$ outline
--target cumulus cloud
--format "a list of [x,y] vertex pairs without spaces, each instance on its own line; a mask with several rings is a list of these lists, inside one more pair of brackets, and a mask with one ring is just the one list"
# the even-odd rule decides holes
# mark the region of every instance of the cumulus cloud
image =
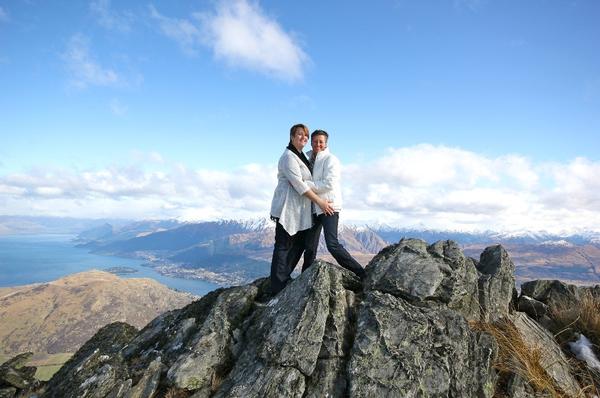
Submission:
[[[373,224],[380,223],[406,227],[422,226],[439,229],[574,232],[578,230],[600,230],[600,162],[579,158],[563,163],[537,163],[525,157],[514,155],[487,157],[459,148],[424,144],[405,148],[390,148],[378,159],[360,164],[346,164],[343,168],[344,209],[341,215],[345,221]],[[267,216],[276,179],[276,165],[250,164],[231,171],[190,168],[184,164],[168,162],[158,152],[138,152],[131,155],[134,165],[118,166],[82,171],[38,169],[24,173],[0,174],[0,201],[7,214],[23,214],[142,218],[176,218],[188,220],[208,220],[222,218],[243,218]]]
[[216,8],[213,12],[192,14],[191,19],[179,19],[162,16],[155,7],[150,6],[151,16],[158,22],[162,32],[167,36],[176,41],[185,53],[195,56],[203,45],[212,49],[214,56],[231,67],[241,67],[289,81],[301,80],[309,58],[294,37],[283,29],[275,19],[265,14],[258,4],[242,0],[225,0],[217,3]]
[[106,216],[109,208],[116,216],[145,218],[158,217],[189,218],[193,215],[204,214],[213,218],[247,217],[268,211],[275,172],[273,166],[253,165],[245,166],[232,172],[225,172],[213,170],[194,170],[180,164],[165,165],[165,169],[148,171],[142,164],[148,165],[148,158],[158,164],[164,163],[164,159],[155,151],[144,155],[138,153],[137,157],[147,159],[138,166],[116,166],[102,169],[77,172],[62,169],[50,170],[33,170],[29,172],[0,176],[0,200],[9,214],[32,214],[31,209],[37,209],[37,214],[58,215],[70,214],[74,216]]
[[95,0],[90,2],[90,6],[89,7],[91,12],[96,18],[99,25],[109,30],[114,30],[124,32],[130,31],[133,20],[133,15],[129,12],[118,12],[112,9],[110,0]]
[[70,82],[72,86],[82,89],[91,85],[100,86],[108,86],[115,85],[121,81],[121,79],[117,72],[112,69],[101,66],[94,58],[90,50],[90,43],[88,38],[81,34],[75,34],[70,39],[66,50],[63,56],[70,74]]

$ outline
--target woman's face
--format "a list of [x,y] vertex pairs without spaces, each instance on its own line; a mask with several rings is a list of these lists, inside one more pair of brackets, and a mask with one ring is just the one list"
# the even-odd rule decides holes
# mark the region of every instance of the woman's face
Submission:
[[305,130],[301,128],[297,128],[294,133],[292,137],[292,144],[296,149],[301,150],[305,146],[308,141],[308,135]]
[[326,147],[327,149],[327,138],[323,135],[315,135],[312,140],[311,143],[312,149],[314,153],[317,153],[323,151]]

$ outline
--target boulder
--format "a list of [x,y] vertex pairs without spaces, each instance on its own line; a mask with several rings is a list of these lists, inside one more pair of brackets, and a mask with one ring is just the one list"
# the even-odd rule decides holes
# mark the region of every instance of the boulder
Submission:
[[428,246],[425,241],[417,239],[403,239],[397,244],[389,246],[372,259],[366,269],[368,274],[365,284],[365,290],[375,290],[413,301],[439,301],[460,312],[468,319],[479,319],[479,307],[476,282],[478,278],[478,273],[472,260],[464,256],[458,244],[452,241],[441,241]]
[[495,341],[487,334],[472,331],[463,316],[443,306],[431,307],[416,306],[405,300],[385,293],[376,291],[368,293],[358,312],[357,333],[349,364],[350,397],[392,396],[405,397],[438,396],[459,396],[490,397],[494,394],[495,373],[491,367],[497,352]]
[[524,313],[515,313],[511,319],[524,343],[529,347],[541,350],[540,364],[551,378],[562,391],[569,396],[581,396],[581,390],[577,382],[573,376],[572,370],[563,352],[549,332],[529,317]]
[[494,321],[508,315],[511,310],[511,304],[516,298],[515,279],[514,275],[515,267],[506,250],[500,245],[494,245],[486,248],[481,255],[477,268],[481,274],[478,281],[479,293],[479,303],[481,308],[482,320],[487,321]]

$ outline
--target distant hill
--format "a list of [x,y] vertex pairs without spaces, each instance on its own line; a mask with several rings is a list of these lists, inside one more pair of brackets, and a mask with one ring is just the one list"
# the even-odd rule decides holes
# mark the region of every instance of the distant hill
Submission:
[[0,355],[8,356],[27,351],[44,354],[73,353],[98,330],[105,325],[117,321],[126,322],[139,328],[145,326],[150,320],[167,311],[183,307],[192,301],[193,296],[172,290],[151,279],[141,278],[123,279],[107,272],[93,270],[75,274],[47,283],[5,288],[0,288]]

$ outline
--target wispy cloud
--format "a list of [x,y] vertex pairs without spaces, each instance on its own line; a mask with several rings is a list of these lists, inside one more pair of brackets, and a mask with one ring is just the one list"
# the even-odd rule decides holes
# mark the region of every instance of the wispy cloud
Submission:
[[[347,164],[343,169],[344,219],[355,222],[374,223],[380,222],[400,226],[424,225],[432,228],[470,230],[544,230],[552,232],[572,232],[585,229],[600,231],[600,162],[579,158],[563,163],[536,163],[519,155],[508,155],[492,158],[459,148],[424,144],[405,148],[391,148],[378,159],[360,164]],[[232,171],[206,169],[192,169],[183,164],[170,162],[155,152],[132,153],[133,166],[121,166],[77,172],[66,170],[39,170],[26,173],[0,175],[0,201],[7,214],[33,214],[45,215],[116,216],[131,218],[168,217],[190,219],[242,218],[267,216],[276,179],[276,165],[251,164]]]
[[476,11],[482,7],[487,3],[487,0],[453,0],[453,4],[454,8],[459,9],[466,9],[470,11]]
[[9,17],[8,13],[4,10],[2,6],[0,6],[0,22],[7,22],[9,21]]
[[114,30],[124,32],[130,31],[134,18],[132,12],[116,12],[111,6],[111,0],[94,0],[90,2],[90,10],[96,18],[99,25],[109,30]]
[[63,57],[66,63],[67,68],[70,73],[70,84],[75,87],[82,89],[91,85],[100,86],[110,86],[120,83],[121,78],[117,72],[112,69],[101,66],[94,58],[90,50],[90,42],[88,38],[81,34],[75,34],[70,39]]
[[126,105],[125,105],[119,100],[115,98],[110,101],[109,106],[110,109],[113,114],[117,116],[124,116],[127,112],[128,109]]
[[159,13],[153,5],[150,5],[149,8],[151,17],[158,22],[160,28],[163,34],[176,42],[184,53],[191,56],[194,56],[198,54],[198,50],[202,41],[202,34],[199,28],[187,19],[179,19],[166,17]]
[[196,55],[202,46],[212,49],[215,58],[234,68],[243,68],[257,71],[264,74],[288,81],[297,81],[303,78],[305,69],[310,60],[297,41],[291,34],[285,31],[275,19],[266,15],[257,3],[251,3],[245,0],[226,0],[217,3],[215,11],[204,13],[194,13],[190,19],[176,19],[161,15],[154,6],[150,6],[150,14],[158,23],[164,34],[177,42],[184,52],[190,55]]

